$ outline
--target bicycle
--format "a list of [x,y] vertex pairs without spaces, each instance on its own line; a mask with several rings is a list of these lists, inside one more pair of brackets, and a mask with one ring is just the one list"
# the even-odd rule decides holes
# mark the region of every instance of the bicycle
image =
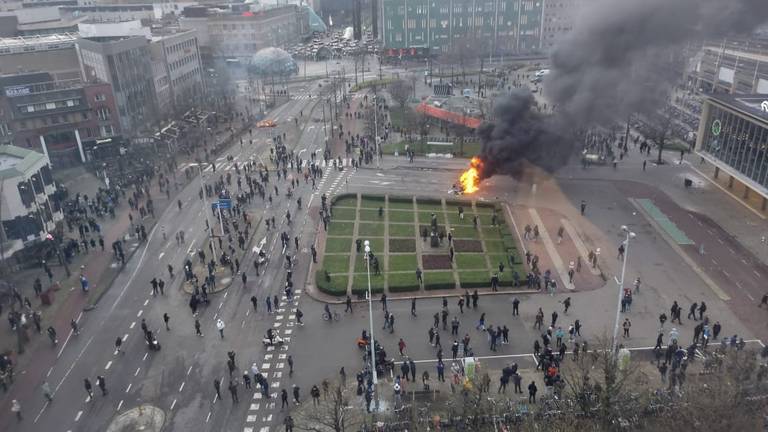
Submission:
[[323,313],[322,317],[324,321],[329,321],[332,319],[335,321],[339,321],[341,317],[339,313],[335,311],[333,311],[330,316],[327,312]]

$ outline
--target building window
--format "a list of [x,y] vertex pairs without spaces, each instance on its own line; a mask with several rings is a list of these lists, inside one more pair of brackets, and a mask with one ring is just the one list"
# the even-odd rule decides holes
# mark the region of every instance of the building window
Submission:
[[105,101],[106,99],[106,95],[104,94],[99,93],[94,96],[94,100],[98,102]]

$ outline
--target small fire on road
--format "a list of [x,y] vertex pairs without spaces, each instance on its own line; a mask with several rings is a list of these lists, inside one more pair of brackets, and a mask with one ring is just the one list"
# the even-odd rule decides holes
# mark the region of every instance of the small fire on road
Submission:
[[475,156],[470,161],[470,166],[459,178],[464,193],[473,193],[479,190],[479,186],[481,179],[480,174],[483,168],[484,163],[479,157]]

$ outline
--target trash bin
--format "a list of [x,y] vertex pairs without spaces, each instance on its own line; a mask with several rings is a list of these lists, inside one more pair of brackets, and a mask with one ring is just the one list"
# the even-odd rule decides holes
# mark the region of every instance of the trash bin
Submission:
[[43,305],[50,305],[53,303],[54,299],[54,293],[52,288],[49,288],[41,293],[40,295],[40,299]]
[[687,189],[688,188],[692,186],[692,180],[688,178],[685,178],[684,181],[684,185]]

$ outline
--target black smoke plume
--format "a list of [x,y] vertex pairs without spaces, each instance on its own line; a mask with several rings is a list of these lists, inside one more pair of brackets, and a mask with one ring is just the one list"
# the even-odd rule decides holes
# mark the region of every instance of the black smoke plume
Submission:
[[574,147],[574,133],[575,129],[627,120],[627,115],[653,113],[664,105],[671,89],[681,77],[684,67],[680,67],[682,48],[729,36],[747,34],[768,20],[768,0],[591,0],[581,2],[582,8],[571,35],[556,46],[551,55],[551,73],[545,77],[544,97],[557,107],[555,115],[543,116],[535,112],[534,99],[525,91],[514,92],[496,105],[494,124],[483,125],[477,132],[483,143],[481,157],[491,166],[482,174],[486,177],[496,172],[515,174],[524,159],[551,172],[565,164]]

